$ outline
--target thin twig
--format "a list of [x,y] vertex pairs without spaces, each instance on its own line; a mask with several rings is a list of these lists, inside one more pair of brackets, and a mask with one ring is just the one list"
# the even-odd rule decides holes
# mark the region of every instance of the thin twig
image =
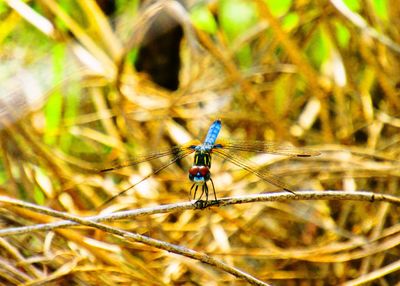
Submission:
[[9,198],[4,196],[0,198],[0,202],[23,208],[29,209],[34,211],[54,217],[60,218],[74,222],[78,224],[88,226],[102,230],[106,232],[126,239],[123,241],[129,243],[138,242],[164,250],[191,258],[213,266],[237,277],[245,280],[254,285],[270,285],[260,280],[259,280],[251,275],[236,268],[228,265],[210,256],[185,247],[162,241],[136,233],[126,231],[113,227],[102,224],[83,218],[66,213],[53,210],[48,208],[25,202]]
[[[219,206],[247,203],[274,201],[307,200],[342,200],[365,201],[373,202],[376,201],[392,203],[396,205],[400,205],[400,198],[391,195],[360,191],[356,192],[344,191],[299,191],[294,194],[286,192],[282,192],[258,194],[247,195],[223,198],[219,199]],[[131,219],[139,216],[175,212],[173,211],[193,210],[198,208],[191,202],[183,202],[146,208],[124,211],[108,214],[103,214],[84,218],[89,221],[95,222],[114,221],[124,219]],[[0,237],[25,233],[30,233],[34,231],[46,231],[58,228],[63,228],[80,225],[79,223],[68,220],[64,220],[50,223],[19,227],[9,228],[0,230]],[[22,208],[27,203],[0,196],[0,202],[16,205]],[[35,211],[51,215],[38,209],[34,209]]]
[[[58,211],[2,196],[0,200],[1,203],[29,209],[44,214],[64,219],[64,221],[39,225],[6,229],[0,230],[0,236],[4,236],[41,230],[48,230],[56,228],[78,225],[84,225],[100,229],[106,232],[125,238],[130,242],[137,241],[151,246],[178,254],[210,264],[235,276],[246,280],[250,283],[257,285],[269,285],[252,276],[211,257],[187,248],[162,241],[138,234],[129,232],[119,229],[98,223],[96,221],[110,221],[135,217],[141,215],[145,215],[182,210],[194,209],[197,207],[192,202],[180,203],[142,209],[121,212],[83,218]],[[246,203],[272,201],[309,200],[351,200],[375,202],[375,201],[388,202],[396,205],[400,205],[400,198],[395,196],[370,192],[322,191],[324,192],[312,191],[301,191],[294,194],[284,192],[257,194],[220,199],[218,206]]]

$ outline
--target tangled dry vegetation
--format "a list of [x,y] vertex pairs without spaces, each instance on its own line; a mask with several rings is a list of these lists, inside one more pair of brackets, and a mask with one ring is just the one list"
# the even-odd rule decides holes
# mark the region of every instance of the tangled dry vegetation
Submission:
[[[94,1],[70,1],[63,6],[53,0],[31,1],[6,0],[1,6],[0,38],[1,42],[0,130],[0,202],[0,285],[244,285],[248,283],[264,285],[395,285],[400,280],[399,165],[399,98],[400,8],[394,1],[346,1],[349,8],[341,0],[319,1],[288,1],[278,8],[268,1],[219,1],[188,3],[185,8],[178,1],[157,1],[138,7],[137,1],[121,1],[116,19],[109,21]],[[144,181],[107,205],[102,205],[106,200],[140,180],[169,160],[164,158],[105,173],[96,171],[140,154],[171,147],[204,136],[210,123],[218,117],[223,121],[222,137],[229,139],[279,141],[319,151],[320,156],[298,159],[262,154],[245,154],[263,170],[268,170],[295,188],[295,195],[282,191],[224,160],[213,159],[212,173],[220,204],[201,210],[195,208],[189,200],[190,183],[186,176],[192,158],[182,160]],[[166,86],[131,64],[136,59],[145,71],[148,61],[168,62],[165,33],[177,27],[183,37],[176,46],[178,57],[172,64],[179,71],[176,85]],[[157,53],[152,56],[137,48],[152,45]],[[166,75],[174,75],[173,67],[168,65]]]

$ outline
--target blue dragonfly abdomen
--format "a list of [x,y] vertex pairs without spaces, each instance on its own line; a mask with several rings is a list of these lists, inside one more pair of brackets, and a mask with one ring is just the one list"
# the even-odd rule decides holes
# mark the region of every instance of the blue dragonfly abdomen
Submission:
[[221,129],[222,123],[221,125],[221,120],[218,119],[213,122],[209,129],[203,144],[205,147],[209,147],[212,148],[216,141],[218,136]]

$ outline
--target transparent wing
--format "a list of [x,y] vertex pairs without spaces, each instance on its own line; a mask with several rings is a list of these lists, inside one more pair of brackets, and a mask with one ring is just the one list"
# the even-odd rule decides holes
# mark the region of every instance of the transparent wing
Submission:
[[297,157],[307,157],[316,156],[320,154],[319,152],[311,150],[297,148],[292,146],[288,145],[279,144],[274,142],[258,141],[238,141],[218,140],[215,145],[216,147],[214,150],[218,149],[218,145],[221,148],[234,151],[256,152],[259,153],[267,153]]
[[[123,190],[117,194],[108,199],[99,206],[99,208],[101,208],[109,203],[119,196],[123,195],[125,193],[150,177],[160,172],[177,161],[184,158],[185,157],[194,152],[193,151],[193,150],[188,147],[182,148],[181,146],[180,149],[172,159],[168,162],[164,164],[160,167],[151,173],[147,175],[140,180],[134,184]],[[164,153],[162,152],[150,154],[141,157],[141,161],[139,159],[135,161],[131,162],[131,164],[121,166],[116,166],[116,167],[103,170],[101,171],[103,172],[117,169],[136,164],[141,163],[139,162],[149,161],[143,159],[147,158],[148,159],[152,154],[153,156],[150,160],[162,157],[171,154],[173,154],[173,152],[166,154],[167,152],[166,150]],[[157,156],[156,157],[157,154],[161,156]],[[159,154],[164,154],[162,156]],[[175,147],[178,148],[180,147]],[[171,150],[174,148],[170,149]]]
[[137,156],[130,159],[124,162],[116,164],[108,168],[103,169],[98,172],[106,172],[119,169],[130,166],[136,165],[140,163],[149,161],[167,156],[174,156],[169,163],[170,164],[194,152],[193,146],[197,146],[198,141],[193,141],[183,145],[179,146],[175,146],[164,150],[153,152],[142,155]]
[[229,152],[223,149],[214,149],[212,154],[219,156],[248,171],[249,172],[254,174],[260,178],[284,190],[289,192],[294,193],[291,186],[281,181],[275,176],[269,172],[265,170],[261,171],[257,170],[255,164],[244,158],[232,152]]

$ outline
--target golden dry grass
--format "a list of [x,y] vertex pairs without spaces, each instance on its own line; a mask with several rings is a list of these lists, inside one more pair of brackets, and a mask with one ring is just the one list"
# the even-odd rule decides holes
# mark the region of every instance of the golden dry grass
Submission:
[[[176,1],[158,1],[137,11],[135,3],[125,3],[119,17],[110,24],[93,1],[73,1],[63,6],[52,0],[32,1],[27,8],[18,1],[5,0],[1,7],[0,132],[0,203],[0,285],[244,285],[248,283],[267,285],[394,285],[400,280],[399,167],[399,44],[400,10],[394,1],[350,2],[352,11],[339,0],[294,2],[282,11],[262,1],[218,1],[202,6],[184,8]],[[106,200],[145,177],[169,160],[165,158],[106,173],[96,171],[145,153],[203,138],[211,122],[219,117],[223,123],[221,137],[229,139],[261,140],[283,142],[319,151],[321,156],[299,159],[247,153],[248,158],[294,187],[297,195],[281,192],[271,185],[223,160],[213,158],[213,177],[220,204],[201,210],[195,209],[189,200],[190,183],[186,174],[193,158],[184,159],[144,181],[105,206]],[[166,13],[181,23],[184,33],[180,51],[181,65],[178,90],[169,91],[153,83],[147,75],[135,71],[130,60],[137,55],[137,47],[153,37],[146,27],[161,13]],[[195,17],[196,12],[218,20],[208,27]]]

